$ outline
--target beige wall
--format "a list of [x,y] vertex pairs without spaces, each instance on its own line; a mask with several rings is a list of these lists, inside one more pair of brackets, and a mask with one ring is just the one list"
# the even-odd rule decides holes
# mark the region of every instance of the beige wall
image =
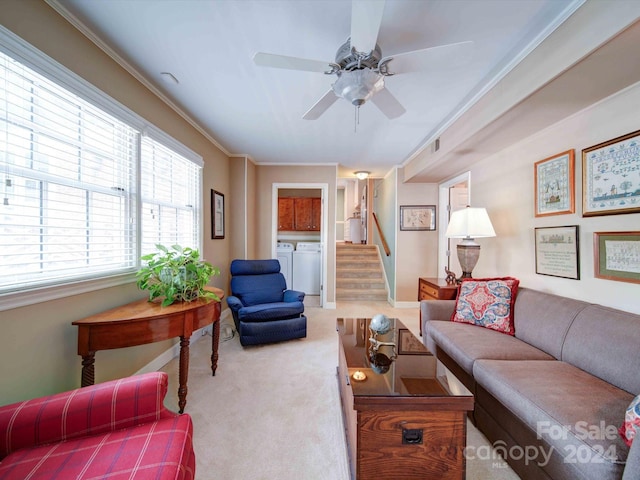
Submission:
[[[205,162],[203,178],[203,257],[222,269],[222,275],[211,283],[222,288],[227,284],[229,257],[229,235],[223,240],[211,240],[209,191],[213,188],[225,194],[225,200],[230,201],[229,176],[229,161],[226,155],[44,3],[39,1],[3,0],[0,10],[0,24],[12,31],[202,156]],[[77,387],[80,382],[80,358],[77,354],[77,329],[71,325],[72,321],[146,296],[132,284],[120,286],[0,312],[0,377],[2,381],[0,404]],[[98,352],[96,356],[96,382],[133,374],[172,345],[173,340],[140,347]]]
[[[443,226],[436,224],[436,231],[400,231],[398,220],[396,289],[395,296],[396,302],[416,302],[418,293],[418,277],[443,277],[444,275],[438,275],[437,268],[438,231]],[[438,205],[438,188],[436,184],[404,183],[399,181],[397,191],[399,216],[399,206],[406,205]]]
[[247,232],[248,226],[247,215],[249,200],[246,194],[247,172],[247,166],[248,160],[243,156],[241,157],[232,157],[230,160],[230,190],[233,194],[230,201],[227,205],[229,231],[230,236],[233,240],[230,247],[230,259],[242,259],[246,258],[247,238]]
[[326,293],[326,302],[331,303],[335,302],[335,198],[337,176],[337,170],[335,166],[275,166],[259,165],[256,169],[256,197],[260,199],[256,206],[257,221],[256,226],[256,258],[272,258],[273,206],[273,185],[290,183],[307,184],[328,184],[328,193],[326,201],[327,209],[325,213],[327,221],[327,244],[325,248],[327,263],[327,282],[324,286]]
[[[594,278],[593,232],[640,230],[640,213],[591,217],[582,217],[582,167],[581,150],[602,142],[639,129],[637,107],[640,103],[640,83],[629,88],[555,125],[490,157],[473,167],[471,171],[471,195],[474,206],[486,206],[498,237],[478,240],[482,247],[480,259],[474,271],[474,276],[498,276],[511,275],[519,278],[524,286],[635,312],[640,314],[640,285]],[[537,161],[570,149],[576,149],[576,214],[536,218],[534,212],[533,165]],[[580,229],[580,260],[581,280],[573,280],[535,274],[534,227],[578,225]]]

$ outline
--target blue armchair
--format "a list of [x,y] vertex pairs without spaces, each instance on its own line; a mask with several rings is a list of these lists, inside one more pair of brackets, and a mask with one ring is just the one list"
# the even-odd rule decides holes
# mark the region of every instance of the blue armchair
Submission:
[[242,346],[275,342],[306,337],[306,327],[307,319],[304,313],[304,293],[286,289],[286,283],[283,275],[280,271],[280,263],[276,258],[267,260],[233,260],[230,267],[231,275],[231,295],[227,298]]

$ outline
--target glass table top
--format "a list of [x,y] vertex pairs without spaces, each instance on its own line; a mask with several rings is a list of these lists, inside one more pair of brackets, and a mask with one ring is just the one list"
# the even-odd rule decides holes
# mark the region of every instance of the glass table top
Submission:
[[337,318],[337,329],[342,349],[352,391],[355,396],[414,396],[435,397],[468,396],[472,395],[457,379],[443,368],[438,369],[437,359],[409,329],[399,319],[390,319],[389,332],[377,333],[371,329],[371,318]]

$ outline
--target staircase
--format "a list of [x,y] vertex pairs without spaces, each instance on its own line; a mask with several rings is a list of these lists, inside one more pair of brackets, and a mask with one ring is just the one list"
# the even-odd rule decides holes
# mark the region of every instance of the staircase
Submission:
[[387,294],[383,272],[378,253],[378,248],[374,245],[369,245],[342,243],[336,243],[336,300],[341,301],[387,301]]

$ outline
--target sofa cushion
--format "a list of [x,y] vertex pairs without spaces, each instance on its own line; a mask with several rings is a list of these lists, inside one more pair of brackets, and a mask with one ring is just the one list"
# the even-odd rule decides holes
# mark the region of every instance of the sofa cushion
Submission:
[[628,393],[565,362],[528,360],[520,361],[479,360],[474,363],[473,374],[478,384],[507,408],[551,447],[569,463],[574,463],[577,470],[590,473],[583,477],[604,479],[619,478],[628,453],[628,448],[617,433],[617,426],[633,396]]
[[561,359],[606,381],[634,395],[640,394],[640,320],[640,315],[630,313],[598,305],[590,305],[578,314],[568,330],[562,349]]
[[626,410],[624,422],[620,430],[620,433],[624,442],[630,447],[635,438],[640,430],[640,395],[637,395]]
[[285,319],[297,317],[304,312],[304,306],[303,302],[297,301],[295,302],[280,302],[255,305],[241,308],[238,312],[238,319],[242,322],[258,322]]
[[516,337],[553,356],[557,359],[561,359],[562,346],[568,330],[575,317],[590,304],[585,302],[521,287],[518,291],[518,296],[514,306],[515,313],[514,317],[515,333]]
[[188,480],[194,478],[195,468],[195,457],[192,447],[193,426],[189,415],[180,415],[173,417],[105,434],[78,438],[63,442],[18,450],[5,457],[0,464],[0,476],[3,480],[24,479],[40,480],[56,478],[72,478],[76,479],[107,478],[114,480],[137,478],[152,478],[162,480]]
[[503,278],[481,279],[464,279],[461,283],[456,301],[456,305],[451,320],[455,322],[468,323],[484,327],[510,335],[514,335],[513,307],[516,298],[519,281],[514,278],[507,277]]
[[479,359],[487,359],[518,360],[524,359],[541,360],[555,360],[552,356],[514,337],[492,330],[468,324],[446,321],[431,320],[425,323],[425,343],[429,349],[427,338],[430,338],[470,375],[473,371],[473,363]]

